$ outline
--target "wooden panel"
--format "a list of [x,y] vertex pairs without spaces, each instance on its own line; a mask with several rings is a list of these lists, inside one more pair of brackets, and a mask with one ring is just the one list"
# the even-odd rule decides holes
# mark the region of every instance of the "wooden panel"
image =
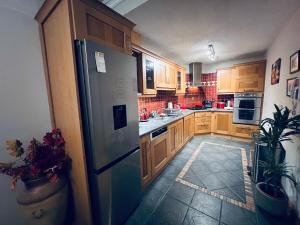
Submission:
[[156,88],[168,88],[166,82],[166,63],[165,63],[162,61],[158,59],[157,58],[155,64],[156,68],[155,73],[156,83],[155,81]]
[[75,61],[73,45],[73,36],[71,28],[70,7],[67,0],[63,0],[58,3],[55,9],[44,21],[42,25],[42,31],[45,48],[45,55],[49,85],[53,108],[53,116],[55,120],[55,127],[60,128],[65,139],[67,152],[72,159],[71,181],[75,206],[76,220],[76,224],[92,224],[90,203],[89,198],[89,193],[83,141],[83,137],[81,131],[81,125],[78,93],[77,88],[77,82],[75,68]]
[[231,68],[224,68],[226,69],[221,69],[217,71],[217,92],[220,93],[231,93],[235,91],[232,88],[233,79],[232,81],[233,73],[233,69]]
[[168,126],[168,135],[169,133],[168,139],[169,143],[168,150],[168,158],[171,159],[174,155],[176,152],[176,146],[177,148],[176,141],[176,123],[174,123]]
[[112,43],[117,46],[121,48],[124,48],[124,42],[125,44],[124,40],[125,42],[124,37],[125,39],[124,35],[124,32],[121,31],[117,29],[112,27]]
[[232,124],[232,133],[231,131],[232,136],[240,137],[245,138],[252,138],[252,134],[258,130],[258,126],[254,125],[235,124]]
[[168,157],[168,142],[167,138],[168,134],[166,133],[151,141],[151,150],[152,172],[153,176],[156,176],[164,167],[167,163]]
[[171,88],[175,89],[176,87],[176,79],[175,81],[176,75],[176,71],[177,73],[176,67],[170,64],[167,64],[166,70],[167,68],[166,74],[165,87],[170,88]]
[[141,170],[142,186],[144,187],[150,182],[152,177],[151,166],[151,154],[150,143],[150,139],[149,135],[147,135],[140,138],[141,160]]
[[212,113],[210,112],[195,112],[195,118],[200,117],[200,118],[203,117],[210,117]]
[[127,19],[120,16],[115,15],[115,13],[99,2],[98,4],[94,1],[86,0],[72,0],[75,36],[76,39],[84,39],[84,38],[95,41],[101,43],[128,54],[131,54],[131,31],[134,24],[130,24]]
[[141,46],[142,42],[141,44],[141,36],[138,32],[134,31],[132,31],[131,34],[131,40],[132,44],[136,45]]
[[261,62],[256,62],[244,64],[241,64],[236,66],[237,72],[237,78],[239,79],[248,78],[246,79],[253,78],[264,78],[265,74],[265,61],[259,61]]
[[264,88],[264,78],[257,78],[255,79],[237,79],[236,82],[236,92],[263,92]]
[[181,121],[176,122],[175,140],[176,152],[178,152],[181,148],[183,145],[183,120],[179,120]]
[[220,134],[227,134],[227,135],[231,133],[232,115],[232,113],[230,112],[214,112],[212,118],[212,132]]

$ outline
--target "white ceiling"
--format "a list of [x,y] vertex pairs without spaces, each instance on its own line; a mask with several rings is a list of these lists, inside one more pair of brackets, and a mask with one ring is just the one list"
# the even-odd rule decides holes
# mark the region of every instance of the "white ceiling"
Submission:
[[264,53],[276,37],[280,30],[300,5],[300,0],[150,0],[124,15],[138,25],[134,29],[141,33],[144,46],[161,55],[169,58],[179,63],[186,64],[195,61],[200,61],[206,63],[211,63],[206,55],[208,43],[214,44],[215,52],[218,57],[217,61],[222,61],[250,56],[260,55]]

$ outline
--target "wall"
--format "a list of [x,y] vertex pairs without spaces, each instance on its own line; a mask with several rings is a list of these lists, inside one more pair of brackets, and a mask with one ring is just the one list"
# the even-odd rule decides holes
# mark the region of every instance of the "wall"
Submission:
[[[216,87],[217,77],[216,73],[210,73],[206,74],[202,74],[202,82],[205,82],[205,86],[200,88],[194,87],[186,90],[186,94],[182,95],[175,96],[174,92],[163,91],[165,92],[160,91],[157,96],[153,97],[139,97],[138,106],[140,113],[145,107],[149,113],[152,111],[162,112],[167,106],[167,102],[171,101],[174,104],[179,104],[186,107],[192,107],[196,105],[202,105],[202,100],[214,100],[213,107],[217,107],[216,106],[217,101],[223,101],[230,100],[233,107],[233,95],[217,95],[217,91]],[[188,82],[189,77],[187,74],[186,78]]]
[[[1,32],[0,39],[0,66],[1,70],[0,77],[0,103],[1,107],[0,120],[0,161],[5,161],[10,160],[6,153],[4,143],[6,139],[11,139],[18,138],[26,145],[33,136],[41,138],[45,132],[49,130],[51,126],[48,103],[45,81],[39,36],[38,25],[32,17],[10,9],[2,7],[0,3],[0,28]],[[15,198],[17,193],[10,190],[9,178],[4,176],[0,175],[0,200],[0,212],[1,224],[12,225],[20,225],[24,223],[21,213],[18,209]],[[18,192],[23,183],[18,183]]]
[[[296,77],[300,77],[300,72],[293,74],[289,74],[289,61],[290,57],[295,51],[300,49],[300,20],[299,22],[300,14],[300,8],[299,8],[279,34],[270,47],[267,52],[267,61],[265,87],[265,92],[263,114],[263,118],[268,117],[272,117],[272,113],[274,110],[273,104],[277,104],[289,107],[290,109],[292,105],[290,98],[286,97],[286,79]],[[287,151],[287,155],[286,160],[288,164],[295,167],[292,168],[296,178],[300,182],[300,136],[294,138],[294,143],[286,143],[285,147]],[[278,58],[282,58],[281,67],[281,74],[279,84],[273,85],[270,84],[271,80],[271,66]],[[288,193],[288,194],[298,208],[298,212],[300,213],[300,194],[286,181],[284,181],[284,184]],[[300,102],[298,102],[297,114],[300,114]]]

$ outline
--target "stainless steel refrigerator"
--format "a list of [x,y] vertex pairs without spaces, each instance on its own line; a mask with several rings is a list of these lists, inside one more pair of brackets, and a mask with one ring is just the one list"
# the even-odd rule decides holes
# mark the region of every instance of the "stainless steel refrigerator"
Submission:
[[94,223],[104,225],[118,225],[122,224],[139,203],[141,196],[140,159],[137,98],[137,75],[136,62],[135,58],[107,47],[91,41],[85,40],[75,42],[77,67],[82,121],[83,121],[84,138],[90,188],[90,195],[92,204]]

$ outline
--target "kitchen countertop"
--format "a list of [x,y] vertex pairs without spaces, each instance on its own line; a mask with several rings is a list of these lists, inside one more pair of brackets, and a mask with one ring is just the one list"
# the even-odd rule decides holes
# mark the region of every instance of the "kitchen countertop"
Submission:
[[182,114],[178,116],[173,116],[161,118],[152,118],[150,119],[146,122],[139,122],[139,135],[140,137],[153,131],[157,129],[172,123],[187,116],[192,114],[196,112],[233,112],[233,110],[229,110],[213,108],[211,109],[192,110],[186,109],[182,110]]

